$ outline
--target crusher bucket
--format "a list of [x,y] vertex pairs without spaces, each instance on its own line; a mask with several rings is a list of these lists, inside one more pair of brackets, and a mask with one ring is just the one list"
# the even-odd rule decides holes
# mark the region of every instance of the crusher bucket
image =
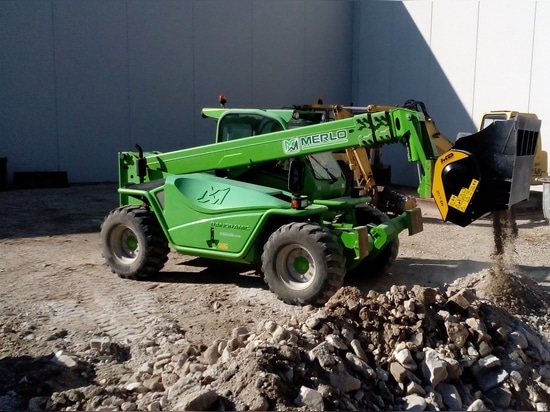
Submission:
[[493,211],[509,209],[513,205],[529,198],[531,174],[541,123],[539,119],[525,116],[521,114],[509,120],[497,121],[479,132],[459,138],[451,149],[435,160],[432,193],[443,220],[465,227],[475,220]]

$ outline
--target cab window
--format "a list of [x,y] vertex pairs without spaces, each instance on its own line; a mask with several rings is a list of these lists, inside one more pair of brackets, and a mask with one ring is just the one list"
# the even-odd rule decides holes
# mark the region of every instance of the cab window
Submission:
[[219,125],[219,141],[227,141],[269,133],[283,130],[282,126],[276,120],[266,117],[254,114],[229,114],[222,118]]

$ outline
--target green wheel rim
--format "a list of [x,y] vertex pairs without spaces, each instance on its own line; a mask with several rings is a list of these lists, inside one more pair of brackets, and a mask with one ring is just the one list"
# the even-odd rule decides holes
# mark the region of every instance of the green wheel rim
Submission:
[[301,290],[305,289],[311,285],[315,278],[316,267],[315,262],[311,254],[304,248],[297,244],[289,244],[282,248],[277,255],[275,263],[275,269],[278,276],[289,288],[296,290]]
[[139,256],[140,251],[138,238],[132,229],[123,225],[119,225],[112,230],[110,237],[111,248],[114,258],[122,263],[127,264],[131,263],[136,260]]

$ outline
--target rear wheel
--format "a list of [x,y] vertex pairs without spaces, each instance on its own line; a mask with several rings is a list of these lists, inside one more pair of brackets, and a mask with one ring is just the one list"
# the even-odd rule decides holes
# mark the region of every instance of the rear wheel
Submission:
[[286,303],[302,305],[308,304],[322,305],[342,286],[346,272],[343,250],[336,237],[317,224],[299,222],[284,225],[272,234],[264,246],[264,251],[262,255],[262,270],[270,290]]
[[147,278],[159,272],[164,266],[168,258],[169,248],[167,240],[154,214],[145,207],[135,206],[126,206],[112,211],[105,219],[101,227],[101,245],[102,255],[113,272],[124,278],[140,280]]
[[[389,269],[397,257],[399,250],[399,238],[396,237],[380,251],[376,256],[371,259],[367,258],[362,261],[355,269],[348,271],[348,277],[371,276],[379,276],[387,273]],[[388,216],[379,210],[369,206],[356,207],[356,216],[358,225],[376,224],[377,225],[390,220]]]

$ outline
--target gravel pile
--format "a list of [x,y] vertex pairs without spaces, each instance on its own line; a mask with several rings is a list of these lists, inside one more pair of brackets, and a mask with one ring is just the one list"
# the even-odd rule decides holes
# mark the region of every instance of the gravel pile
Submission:
[[[442,288],[393,286],[387,293],[370,292],[365,297],[354,287],[344,287],[322,308],[304,307],[301,320],[292,316],[285,324],[263,319],[253,328],[237,327],[227,339],[198,345],[187,342],[184,331],[173,325],[156,325],[138,342],[124,344],[105,337],[92,337],[80,351],[60,350],[50,356],[17,360],[17,364],[10,364],[10,373],[0,378],[0,409],[57,410],[319,410],[550,410],[550,344],[541,331],[548,325],[549,311],[542,301],[538,312],[522,317],[476,296],[475,290],[455,284]],[[111,367],[125,371],[117,375],[98,373]]]

